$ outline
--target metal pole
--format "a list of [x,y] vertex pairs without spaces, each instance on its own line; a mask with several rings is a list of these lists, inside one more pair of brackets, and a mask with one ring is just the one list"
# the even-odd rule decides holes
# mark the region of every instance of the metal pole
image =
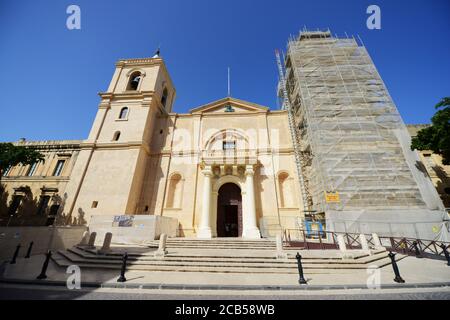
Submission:
[[30,258],[32,249],[34,242],[32,242],[34,241],[30,242],[29,249],[28,247],[27,253],[25,257],[25,258],[29,259],[27,258]]
[[397,264],[395,260],[395,254],[390,251],[388,255],[390,257],[394,273],[395,273],[395,276],[394,281],[398,283],[404,283],[405,281],[405,280],[401,278],[399,270]]
[[321,249],[324,250],[324,248],[321,237],[321,233],[322,232],[318,231],[319,240]]
[[16,264],[16,259],[18,255],[19,251],[21,247],[21,246],[19,243],[16,248],[12,259],[10,263],[11,264]]
[[46,279],[47,277],[46,272],[48,267],[49,261],[51,257],[52,254],[50,250],[49,249],[46,255],[46,258],[42,267],[42,269],[40,275],[37,276],[37,279],[41,280],[42,279]]
[[304,247],[309,250],[309,246],[307,241],[305,232],[303,229],[302,231],[304,243]]
[[413,245],[415,252],[416,257],[420,257],[421,254],[419,248],[418,249],[418,244],[416,240],[415,242],[414,240]]
[[122,259],[123,259],[122,264],[120,277],[117,280],[117,282],[125,282],[127,281],[125,277],[126,265],[128,257],[128,255],[126,251]]
[[442,249],[444,254],[447,261],[447,266],[450,266],[450,256],[447,250],[446,249],[446,245],[443,243],[442,242],[441,247]]
[[299,278],[298,282],[300,283],[298,284],[307,284],[307,282],[304,277],[302,264],[301,259],[302,259],[301,255],[297,252],[296,257],[298,265]]

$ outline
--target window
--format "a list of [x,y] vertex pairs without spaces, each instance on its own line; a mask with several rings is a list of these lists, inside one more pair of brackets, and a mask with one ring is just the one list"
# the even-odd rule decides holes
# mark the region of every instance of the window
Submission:
[[128,113],[128,107],[123,107],[125,108],[122,108],[119,115],[119,119],[127,119]]
[[50,200],[50,196],[41,196],[40,199],[37,212],[37,215],[43,215],[45,212],[48,206],[48,204]]
[[167,100],[168,96],[168,93],[167,88],[164,88],[163,93],[161,99],[161,104],[164,106],[162,107],[166,107]]
[[97,208],[98,204],[98,201],[93,201],[91,207],[92,208]]
[[223,150],[232,150],[236,149],[236,142],[234,141],[223,141]]
[[120,133],[121,135],[120,131],[116,131],[114,134],[113,139],[113,141],[118,141],[120,137]]
[[58,160],[58,161],[54,170],[53,175],[54,176],[60,176],[62,172],[64,166],[65,160]]
[[127,88],[127,90],[135,91],[138,89],[140,81],[142,77],[140,72],[135,72],[131,74],[129,82]]
[[27,176],[33,176],[34,173],[37,167],[37,164],[39,163],[36,162],[32,164],[29,168],[27,174]]
[[14,195],[12,199],[11,204],[9,208],[8,213],[10,215],[15,215],[18,209],[23,197],[22,195]]

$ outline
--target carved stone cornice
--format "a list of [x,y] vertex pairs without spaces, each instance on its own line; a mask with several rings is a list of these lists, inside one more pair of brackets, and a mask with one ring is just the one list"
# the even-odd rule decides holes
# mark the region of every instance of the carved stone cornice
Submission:
[[163,60],[160,58],[137,58],[133,59],[122,59],[116,62],[116,66],[120,67],[127,66],[141,66],[146,65],[144,66],[153,65],[159,65],[164,64]]
[[155,95],[155,91],[126,91],[117,93],[107,92],[101,92],[97,94],[103,99],[109,101],[115,100],[134,99],[150,99]]

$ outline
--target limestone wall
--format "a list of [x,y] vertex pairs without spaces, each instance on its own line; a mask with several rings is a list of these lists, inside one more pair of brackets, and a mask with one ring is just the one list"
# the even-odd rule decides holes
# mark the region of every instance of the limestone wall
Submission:
[[0,260],[11,259],[17,245],[21,243],[21,248],[19,252],[19,257],[25,256],[31,241],[35,242],[32,249],[32,254],[43,254],[49,249],[53,251],[71,247],[79,243],[83,234],[88,228],[84,226],[75,226],[73,227],[0,227]]
[[126,217],[128,222],[123,221],[121,222],[112,215],[106,215],[100,214],[91,216],[89,228],[90,233],[95,232],[97,233],[95,245],[102,245],[106,233],[110,232],[113,234],[112,239],[112,244],[142,244],[159,238],[162,233],[166,233],[168,237],[176,237],[177,233],[178,223],[177,219],[159,216],[139,215],[134,215],[120,216],[122,217]]

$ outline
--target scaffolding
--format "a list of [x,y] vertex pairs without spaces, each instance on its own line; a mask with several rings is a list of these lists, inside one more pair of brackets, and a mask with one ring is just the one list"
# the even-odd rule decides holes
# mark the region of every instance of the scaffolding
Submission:
[[293,144],[294,154],[298,179],[300,187],[301,199],[302,204],[303,202],[303,213],[308,212],[310,207],[312,204],[312,199],[309,192],[307,183],[305,181],[303,172],[305,164],[305,158],[301,151],[299,146],[301,142],[298,136],[298,132],[295,128],[295,117],[293,109],[290,102],[286,87],[286,80],[285,80],[283,67],[281,61],[280,55],[278,50],[275,51],[279,75],[279,91],[282,97],[282,101],[281,110],[288,110],[288,118],[289,130],[291,135],[291,139]]
[[[300,169],[304,177],[304,190],[309,210],[319,212],[370,209],[420,209],[426,207],[417,184],[405,159],[398,135],[399,130],[403,130],[404,124],[382,80],[364,46],[353,37],[340,38],[332,35],[330,31],[310,31],[304,30],[297,37],[289,39],[285,64],[285,86],[293,117],[296,142],[298,148]],[[326,194],[338,195],[339,201],[330,201]]]

